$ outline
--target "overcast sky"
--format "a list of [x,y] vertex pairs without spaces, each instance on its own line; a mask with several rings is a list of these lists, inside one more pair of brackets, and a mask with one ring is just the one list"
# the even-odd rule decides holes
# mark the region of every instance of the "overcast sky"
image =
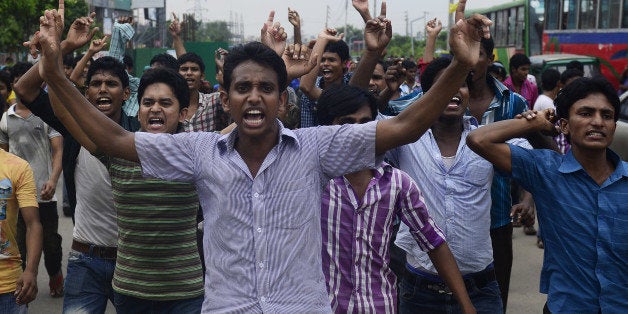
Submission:
[[[290,7],[298,11],[302,19],[302,32],[305,38],[317,34],[325,25],[327,6],[329,6],[329,27],[342,27],[345,23],[345,8],[347,1],[349,9],[347,17],[348,23],[358,27],[364,25],[359,15],[351,5],[351,0],[226,0],[167,0],[167,9],[170,19],[170,11],[179,14],[196,12],[196,16],[202,16],[204,21],[217,20],[229,21],[234,20],[240,21],[240,16],[243,21],[245,36],[258,36],[261,25],[266,19],[270,10],[276,10],[275,21],[279,21],[283,25],[290,25],[287,19],[287,8]],[[393,24],[393,32],[406,35],[405,16],[408,11],[408,20],[412,20],[423,17],[425,11],[429,17],[437,17],[447,24],[448,0],[387,0],[387,15]],[[480,8],[512,1],[510,0],[468,0],[467,9]],[[422,19],[413,24],[413,29],[415,33],[425,27]],[[373,16],[373,5],[376,0],[369,0],[370,9]],[[202,11],[195,11],[195,4],[201,5]],[[378,8],[378,14],[381,0],[377,0]],[[290,37],[293,31],[288,32]]]

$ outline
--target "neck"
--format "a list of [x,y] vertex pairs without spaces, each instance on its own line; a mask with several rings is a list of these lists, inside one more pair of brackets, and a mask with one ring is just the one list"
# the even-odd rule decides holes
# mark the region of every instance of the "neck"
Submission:
[[552,99],[553,100],[555,99],[558,93],[558,89],[553,89],[555,90],[544,91],[543,94],[544,95]]
[[488,84],[486,75],[484,77],[473,82],[472,88],[469,88],[469,93],[470,97],[469,108],[472,116],[474,116],[480,123],[484,113],[489,106],[491,102],[495,95],[495,93],[492,86]]
[[572,153],[574,157],[582,166],[587,173],[600,185],[610,176],[615,169],[615,165],[608,159],[606,149],[600,150],[591,150],[581,149],[576,146],[572,146]]
[[450,118],[440,117],[431,127],[432,132],[437,141],[447,141],[451,139],[459,139],[463,131],[463,120],[462,116],[458,116],[460,117]]

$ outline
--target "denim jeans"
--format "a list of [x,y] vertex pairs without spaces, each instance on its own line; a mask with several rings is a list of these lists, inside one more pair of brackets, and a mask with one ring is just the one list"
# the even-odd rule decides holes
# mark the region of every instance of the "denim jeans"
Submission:
[[104,313],[109,299],[113,304],[113,295],[112,282],[115,265],[115,259],[105,259],[78,252],[71,250],[69,254],[67,274],[65,281],[65,289],[63,307],[63,313]]
[[[460,305],[453,294],[441,293],[421,287],[420,283],[408,278],[404,275],[400,285],[399,298],[399,313],[403,314],[420,313],[461,313]],[[503,309],[500,294],[499,286],[495,280],[488,282],[485,286],[480,288],[472,281],[465,280],[467,291],[471,300],[478,314],[482,313],[487,314],[503,314]]]
[[187,299],[163,301],[157,301],[138,298],[114,292],[114,306],[115,304],[117,314],[128,314],[143,313],[141,314],[172,313],[178,314],[187,313],[200,313],[204,297],[203,296]]
[[8,293],[0,294],[0,313],[5,314],[27,314],[27,305],[19,305],[16,303],[16,299],[13,291]]

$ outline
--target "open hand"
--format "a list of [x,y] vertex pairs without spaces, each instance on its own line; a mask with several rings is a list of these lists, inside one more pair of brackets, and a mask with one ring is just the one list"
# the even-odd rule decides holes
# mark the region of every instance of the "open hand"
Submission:
[[274,19],[275,11],[271,11],[267,20],[263,25],[261,29],[261,42],[272,49],[280,56],[282,56],[286,47],[287,34],[286,34],[284,29],[278,21],[273,23]]
[[285,51],[282,57],[286,66],[288,77],[292,79],[300,77],[308,73],[314,69],[317,64],[317,56],[310,56],[311,51],[306,45],[296,44],[291,44]]
[[456,24],[451,29],[451,34],[449,42],[455,61],[471,69],[478,62],[479,58],[480,41],[482,37],[489,38],[490,36],[489,26],[492,25],[492,21],[484,16],[475,14],[465,20],[464,16],[464,12],[467,0],[460,0],[455,13]]

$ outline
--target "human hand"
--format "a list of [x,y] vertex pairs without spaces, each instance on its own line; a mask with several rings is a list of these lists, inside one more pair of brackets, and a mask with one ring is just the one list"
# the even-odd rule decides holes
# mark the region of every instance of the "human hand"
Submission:
[[219,84],[222,86],[224,82],[223,77],[224,60],[226,56],[229,52],[226,50],[222,48],[218,48],[215,52],[214,56],[217,72],[216,70],[216,75],[215,77]]
[[352,0],[352,4],[354,8],[358,11],[363,18],[367,17],[366,18],[367,21],[371,19],[368,5],[368,0]]
[[556,124],[557,118],[555,115],[555,111],[553,108],[549,108],[540,111],[534,110],[529,110],[515,116],[515,119],[525,119],[528,121],[536,124],[540,132],[544,135],[553,136],[557,136],[560,132],[560,128]]
[[291,24],[296,28],[300,28],[301,26],[301,20],[299,14],[296,10],[292,10],[289,6],[288,11],[288,19]]
[[327,41],[328,42],[337,42],[343,39],[344,35],[344,33],[342,33],[338,34],[337,30],[334,28],[324,28],[318,35],[318,39]]
[[512,221],[524,224],[528,226],[534,225],[535,217],[535,207],[533,201],[531,204],[523,201],[519,203],[512,206],[510,216],[514,220]]
[[455,13],[456,24],[451,29],[451,35],[449,40],[449,44],[454,57],[454,61],[470,69],[478,62],[479,58],[480,41],[482,37],[489,38],[490,36],[489,26],[493,24],[491,20],[479,14],[475,14],[465,20],[464,13],[467,0],[460,0]]
[[78,18],[73,22],[69,29],[68,33],[66,37],[63,41],[64,49],[63,53],[67,54],[83,46],[93,39],[94,35],[100,29],[97,27],[92,28],[92,27],[96,13],[92,12],[89,16]]
[[45,80],[51,76],[60,73],[63,75],[63,69],[61,61],[60,33],[58,31],[58,25],[63,23],[60,15],[57,10],[46,10],[43,16],[40,17],[40,29],[37,33],[37,47],[41,53],[41,61],[39,64],[39,74]]
[[442,22],[436,18],[434,18],[426,23],[426,28],[427,36],[432,38],[436,38],[442,29]]
[[27,269],[23,271],[22,275],[18,278],[14,295],[16,299],[17,304],[22,305],[27,304],[33,301],[36,297],[38,292],[37,281],[37,274],[32,272]]
[[272,49],[280,56],[282,56],[286,47],[287,34],[286,34],[284,29],[279,22],[273,23],[274,19],[275,12],[273,9],[269,14],[267,21],[263,25],[261,29],[261,42]]
[[397,58],[393,60],[393,65],[388,67],[385,75],[385,79],[388,89],[393,92],[397,90],[401,84],[405,81],[406,75],[406,70],[401,64],[403,59]]
[[57,184],[51,180],[47,180],[43,185],[41,191],[40,196],[42,200],[51,200],[54,195],[56,190],[56,186]]
[[88,49],[91,54],[95,54],[101,51],[105,47],[107,43],[108,35],[106,35],[101,39],[96,39],[91,42],[89,49]]
[[172,37],[179,37],[181,32],[181,23],[180,23],[178,18],[174,12],[172,12],[172,15],[173,19],[168,28],[168,30],[169,32]]
[[310,57],[311,51],[306,45],[296,44],[291,44],[285,51],[282,58],[286,66],[287,73],[289,78],[297,78],[302,76],[308,73],[314,69],[317,64],[317,55],[311,56]]
[[131,16],[120,16],[117,21],[118,21],[119,24],[124,24],[128,23],[129,24],[133,24],[134,22],[133,17]]

